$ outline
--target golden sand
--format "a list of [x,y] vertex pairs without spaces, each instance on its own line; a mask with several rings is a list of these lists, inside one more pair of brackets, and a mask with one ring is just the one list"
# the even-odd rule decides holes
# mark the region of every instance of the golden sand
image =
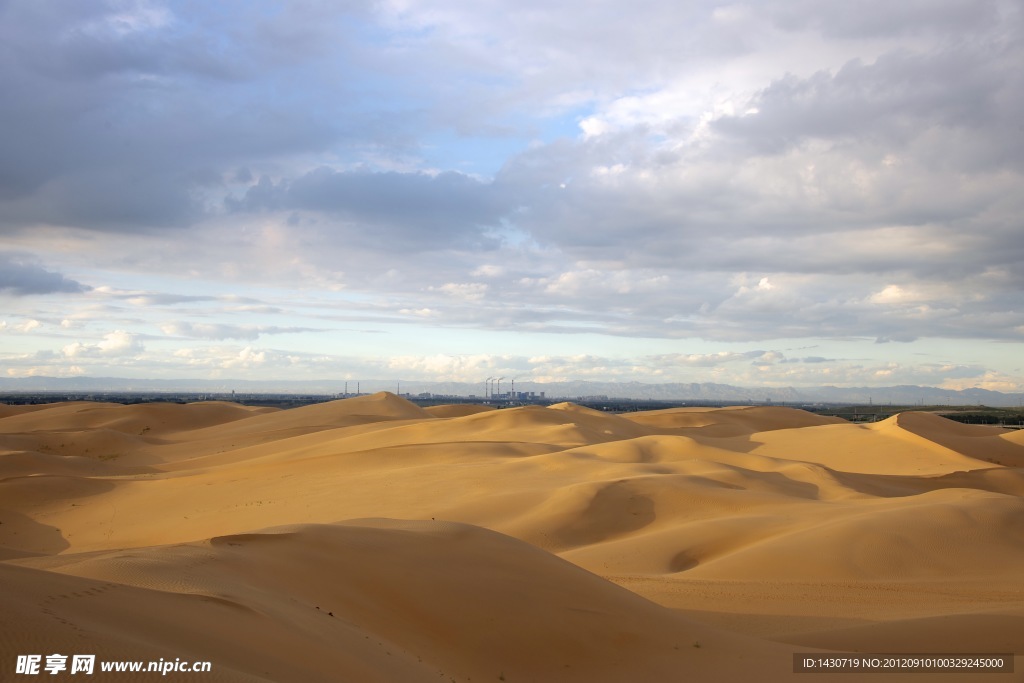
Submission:
[[[168,681],[538,681],[626,681],[932,680],[932,675],[792,674],[793,652],[1024,652],[1024,439],[1022,433],[962,425],[932,414],[904,413],[877,424],[859,425],[781,407],[691,408],[612,416],[570,404],[491,410],[472,405],[422,409],[392,394],[385,393],[284,411],[213,402],[183,406],[76,403],[0,408],[0,681],[13,680],[17,654],[90,653],[116,660],[209,660],[212,673],[169,675]],[[939,680],[1024,681],[1024,657],[1016,657],[1017,674],[951,674]],[[135,681],[131,674],[109,674],[109,680]]]

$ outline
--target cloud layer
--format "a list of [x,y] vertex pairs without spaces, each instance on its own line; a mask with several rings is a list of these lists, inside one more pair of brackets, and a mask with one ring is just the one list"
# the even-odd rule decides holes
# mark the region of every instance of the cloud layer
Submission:
[[[814,0],[733,4],[703,0],[622,3],[385,2],[182,5],[151,0],[112,0],[68,7],[65,3],[10,0],[0,13],[0,295],[11,299],[8,332],[30,320],[42,321],[29,355],[81,344],[77,358],[114,358],[102,346],[117,330],[141,340],[139,368],[184,359],[197,368],[198,342],[289,340],[279,349],[256,347],[234,367],[294,367],[300,357],[331,357],[364,368],[363,358],[404,358],[403,346],[432,344],[415,358],[476,356],[498,346],[519,357],[589,357],[657,370],[645,357],[674,358],[673,372],[732,367],[799,340],[829,344],[816,361],[763,363],[773,381],[818,382],[826,371],[853,383],[847,345],[857,343],[863,374],[882,379],[887,362],[905,365],[915,343],[927,354],[941,343],[947,365],[1024,379],[1004,349],[1024,341],[1024,126],[1024,12],[1013,0],[942,0],[845,6]],[[536,376],[568,376],[569,369],[522,369]],[[223,347],[230,360],[249,347]]]

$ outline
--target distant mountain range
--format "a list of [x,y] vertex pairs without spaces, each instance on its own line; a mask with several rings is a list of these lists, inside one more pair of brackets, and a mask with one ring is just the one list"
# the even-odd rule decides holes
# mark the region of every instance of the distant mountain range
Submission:
[[[834,403],[914,405],[981,405],[1008,407],[1024,405],[1024,393],[1005,393],[981,389],[952,390],[911,385],[884,387],[743,387],[712,383],[662,383],[577,381],[542,383],[524,381],[491,386],[492,390],[543,393],[547,398],[573,400],[592,397],[685,401],[752,403],[773,402],[791,404]],[[486,389],[484,383],[377,380],[333,380],[311,381],[220,379],[142,379],[87,377],[60,378],[48,377],[27,377],[23,378],[0,378],[0,392],[132,392],[228,394],[232,393],[317,394],[367,393],[385,390],[405,394],[432,394],[484,398]]]

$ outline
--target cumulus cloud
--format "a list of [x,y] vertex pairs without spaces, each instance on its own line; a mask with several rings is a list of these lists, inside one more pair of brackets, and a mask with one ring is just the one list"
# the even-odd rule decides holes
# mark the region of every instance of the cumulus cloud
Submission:
[[62,350],[63,355],[68,358],[124,357],[134,357],[146,350],[139,336],[122,330],[117,330],[104,335],[103,340],[93,344],[77,342],[64,346]]
[[[1001,106],[1005,95],[1017,98],[1003,88],[1012,88],[1014,83],[999,80],[997,66],[1004,58],[991,49],[976,45],[965,49],[928,52],[893,51],[868,64],[859,59],[851,60],[835,71],[820,71],[805,79],[789,75],[778,79],[755,96],[746,109],[757,114],[724,116],[714,122],[715,130],[743,139],[760,152],[777,153],[815,139],[836,142],[855,140],[866,146],[883,145],[889,150],[890,165],[920,137],[922,122],[952,134],[997,126],[1011,144],[1011,151],[988,149],[996,163],[1010,162],[1020,137]],[[960,153],[954,144],[945,150],[935,150],[936,154]]]
[[26,334],[30,333],[43,326],[39,320],[33,319],[28,319],[16,324],[10,324],[6,321],[0,321],[0,332],[9,330],[17,333]]
[[446,283],[438,287],[431,288],[432,290],[441,292],[455,298],[471,302],[481,301],[487,293],[489,286],[485,283],[474,283]]
[[245,347],[234,357],[221,362],[220,367],[226,369],[246,369],[259,366],[263,364],[267,361],[267,354],[262,351],[255,350],[251,347]]
[[485,376],[497,375],[505,373],[510,375],[528,372],[528,366],[521,357],[507,355],[501,356],[482,354],[463,355],[436,354],[427,356],[403,355],[392,357],[386,360],[387,368],[407,377],[413,376],[417,378],[430,377],[442,380],[475,382]]

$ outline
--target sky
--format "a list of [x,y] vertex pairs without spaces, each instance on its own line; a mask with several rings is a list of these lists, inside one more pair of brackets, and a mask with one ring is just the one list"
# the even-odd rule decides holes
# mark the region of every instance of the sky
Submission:
[[770,0],[734,3],[705,0],[478,0],[254,0],[0,0],[0,375],[68,377],[439,380],[477,382],[494,375],[536,381],[715,382],[748,386],[927,386],[1024,391],[1024,15],[1020,0]]

